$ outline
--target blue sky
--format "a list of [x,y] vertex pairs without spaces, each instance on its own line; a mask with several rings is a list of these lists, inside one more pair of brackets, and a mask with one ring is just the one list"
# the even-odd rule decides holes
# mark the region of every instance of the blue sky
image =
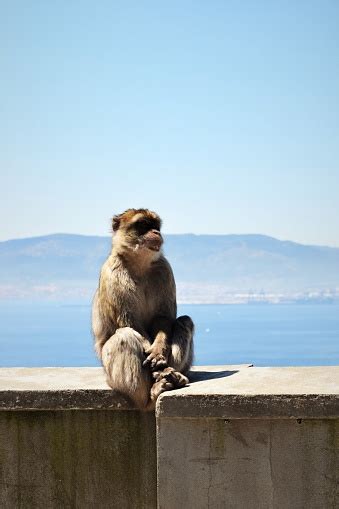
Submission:
[[170,233],[261,233],[301,242],[339,246],[339,5],[338,1],[176,1],[166,2],[62,1],[52,2],[11,0],[0,5],[0,187],[1,239],[61,232],[103,235],[109,232],[111,215],[130,207],[148,207],[159,212],[164,221],[164,231]]

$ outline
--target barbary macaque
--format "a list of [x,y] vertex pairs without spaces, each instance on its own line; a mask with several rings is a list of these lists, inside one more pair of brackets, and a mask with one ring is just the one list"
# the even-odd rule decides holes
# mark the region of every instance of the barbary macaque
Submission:
[[95,347],[107,376],[107,381],[111,388],[129,397],[139,409],[153,409],[158,396],[164,391],[185,386],[188,382],[187,374],[191,366],[193,358],[193,336],[194,326],[190,317],[186,316],[176,317],[177,310],[175,281],[170,265],[162,253],[163,238],[160,232],[161,220],[157,214],[147,209],[129,209],[121,214],[113,217],[112,226],[113,230],[112,251],[101,270],[98,288],[94,297],[92,313],[92,327],[95,338]]

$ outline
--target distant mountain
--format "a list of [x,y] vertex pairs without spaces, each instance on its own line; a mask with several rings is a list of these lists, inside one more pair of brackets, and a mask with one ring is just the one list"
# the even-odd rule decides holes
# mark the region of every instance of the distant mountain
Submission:
[[[339,248],[303,245],[288,241],[282,241],[263,235],[185,235],[166,235],[164,250],[173,268],[177,282],[179,299],[188,302],[240,302],[250,300],[271,301],[308,298],[330,299],[339,297]],[[107,237],[86,236],[67,234],[55,234],[44,236],[0,242],[0,299],[19,298],[52,298],[58,300],[88,300],[94,291],[101,265],[110,251],[111,239]]]

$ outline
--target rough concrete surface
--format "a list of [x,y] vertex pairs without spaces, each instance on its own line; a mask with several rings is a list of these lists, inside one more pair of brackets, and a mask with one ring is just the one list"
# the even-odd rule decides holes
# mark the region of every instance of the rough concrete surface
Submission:
[[[123,397],[110,389],[105,380],[105,376],[102,368],[46,368],[0,368],[0,410],[30,410],[107,409],[132,409],[131,404]],[[195,379],[203,380],[210,377],[210,370],[218,374],[226,369],[241,370],[249,365],[228,366],[212,366],[193,368]]]
[[163,394],[157,404],[157,416],[185,417],[261,418],[307,418],[339,418],[339,366],[313,367],[284,367],[280,368],[258,367],[251,367],[247,369],[238,369],[234,366],[225,367],[222,371],[210,369],[209,376],[201,379],[199,372],[194,373],[190,386]]
[[263,509],[337,509],[339,505],[338,485],[339,427],[339,367],[291,368],[258,368],[240,365],[195,367],[190,376],[190,386],[163,394],[156,405],[157,439],[154,412],[144,413],[134,410],[125,399],[107,387],[102,368],[0,368],[0,488],[0,509],[99,508],[154,509],[198,508]]
[[161,418],[158,422],[158,509],[172,509],[180,507],[187,509],[326,509],[337,509],[339,505],[338,483],[339,463],[339,420],[265,420],[249,419],[243,420],[168,418]]
[[120,395],[112,391],[106,383],[103,368],[0,368],[0,410],[45,410],[92,409],[131,409],[130,403]]
[[70,411],[30,411],[0,412],[0,509],[92,509],[96,507],[101,509],[116,508],[129,509],[142,508],[149,509],[156,508],[156,466],[155,421],[153,413],[142,413],[135,411],[74,410]]
[[339,461],[339,367],[285,368],[252,368],[238,370],[234,367],[225,367],[223,371],[210,369],[210,374],[202,377],[196,372],[189,387],[163,395],[157,403],[158,508],[171,509],[178,507],[197,509],[211,508],[216,509],[337,509],[339,505],[338,485]]

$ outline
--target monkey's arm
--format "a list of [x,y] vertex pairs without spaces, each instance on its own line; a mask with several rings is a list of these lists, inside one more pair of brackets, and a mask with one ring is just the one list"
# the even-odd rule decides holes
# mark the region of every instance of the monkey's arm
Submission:
[[151,325],[150,336],[155,339],[152,344],[145,352],[147,357],[143,364],[150,364],[151,370],[161,369],[167,366],[170,344],[170,336],[171,338],[173,320],[171,318],[164,316],[156,316]]
[[151,347],[146,350],[147,357],[144,364],[149,364],[152,370],[162,369],[167,366],[168,356],[169,356],[171,340],[173,324],[176,318],[176,291],[175,282],[172,270],[167,260],[164,258],[159,261],[159,271],[156,277],[154,278],[157,283],[156,293],[158,302],[156,312],[149,328],[149,332],[150,336],[153,341]]

